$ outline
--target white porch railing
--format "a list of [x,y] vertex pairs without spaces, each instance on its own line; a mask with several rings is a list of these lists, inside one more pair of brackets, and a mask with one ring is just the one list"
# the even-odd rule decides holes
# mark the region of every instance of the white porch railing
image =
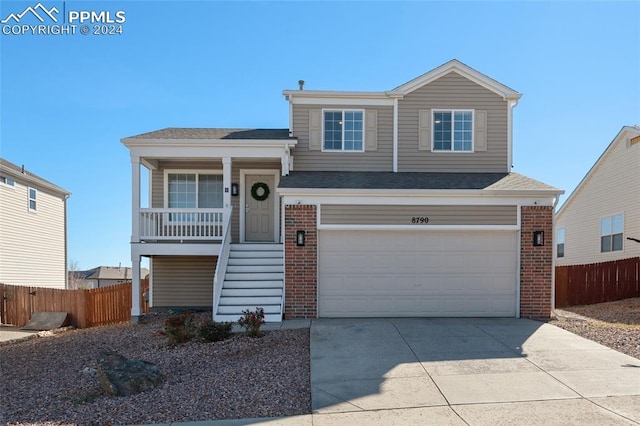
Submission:
[[141,241],[150,240],[222,240],[224,232],[223,221],[224,209],[165,209],[147,208],[140,210],[139,237]]
[[232,208],[230,208],[228,217],[224,224],[225,231],[223,236],[214,274],[213,291],[213,318],[214,320],[218,309],[220,298],[229,258],[231,241],[230,228]]

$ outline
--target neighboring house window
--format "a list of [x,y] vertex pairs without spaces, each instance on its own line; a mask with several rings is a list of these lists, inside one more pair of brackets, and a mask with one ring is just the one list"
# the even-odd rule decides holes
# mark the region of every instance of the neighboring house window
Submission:
[[601,219],[601,252],[621,251],[623,248],[623,234],[624,222],[622,213],[617,215],[609,216]]
[[433,151],[471,152],[473,149],[473,110],[433,110]]
[[28,188],[28,206],[30,211],[36,211],[37,209],[37,190],[34,188]]
[[324,124],[324,132],[323,147],[325,151],[364,151],[364,111],[360,110],[350,110],[330,111],[328,110],[324,112],[323,122]]
[[556,249],[557,256],[558,258],[562,258],[564,257],[565,249],[565,229],[563,228],[559,228],[557,229],[556,238]]
[[0,175],[0,184],[3,184],[9,186],[15,186],[15,182],[12,178]]

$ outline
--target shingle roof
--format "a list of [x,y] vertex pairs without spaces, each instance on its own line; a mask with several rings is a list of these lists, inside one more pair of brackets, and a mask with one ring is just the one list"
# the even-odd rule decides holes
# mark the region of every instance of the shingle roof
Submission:
[[443,190],[524,190],[560,191],[556,188],[516,173],[464,173],[404,172],[292,172],[287,176],[281,177],[279,187],[286,188],[309,189],[313,188],[326,189],[408,189]]
[[20,166],[18,166],[0,157],[0,172],[4,171],[16,179],[23,179],[28,182],[45,187],[53,191],[58,192],[64,195],[71,195],[71,193],[65,189],[48,181],[47,180],[32,173]]
[[[100,266],[98,267],[84,271],[78,271],[78,273],[82,278],[87,279],[107,279],[118,280],[131,279],[132,275],[132,269],[129,267],[120,267]],[[141,276],[144,277],[148,271],[146,268],[141,268]]]
[[289,139],[289,129],[258,129],[236,128],[166,128],[159,130],[146,133],[130,137],[138,139],[279,139]]

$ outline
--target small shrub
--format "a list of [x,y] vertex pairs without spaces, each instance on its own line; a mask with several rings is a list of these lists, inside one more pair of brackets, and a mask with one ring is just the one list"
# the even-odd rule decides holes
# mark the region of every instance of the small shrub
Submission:
[[206,342],[215,342],[224,340],[230,337],[233,323],[229,322],[219,322],[208,320],[199,327],[198,334],[200,339]]
[[241,327],[245,329],[245,334],[249,337],[260,337],[262,334],[260,330],[261,325],[265,323],[264,318],[264,310],[260,307],[256,307],[255,311],[246,310],[242,310],[243,316],[239,318],[238,323]]
[[188,342],[195,336],[196,331],[196,327],[194,323],[194,314],[188,311],[178,315],[171,316],[165,319],[164,324],[164,335],[166,335],[168,339],[168,345],[173,347],[174,346]]

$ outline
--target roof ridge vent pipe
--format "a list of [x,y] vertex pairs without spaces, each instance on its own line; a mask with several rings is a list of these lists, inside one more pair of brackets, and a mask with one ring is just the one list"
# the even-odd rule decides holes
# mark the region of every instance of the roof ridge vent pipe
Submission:
[[299,80],[298,82],[299,86],[299,90],[304,90],[304,86],[305,82],[304,80]]

